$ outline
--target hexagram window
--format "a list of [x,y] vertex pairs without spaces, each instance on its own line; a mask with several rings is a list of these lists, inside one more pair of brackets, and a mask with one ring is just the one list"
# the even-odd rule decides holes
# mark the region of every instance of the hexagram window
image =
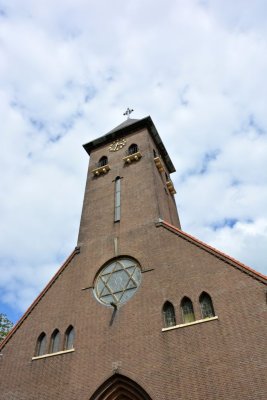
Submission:
[[171,302],[167,301],[164,303],[163,310],[163,314],[165,327],[169,327],[177,325],[176,324],[175,311],[173,306]]
[[97,277],[94,291],[96,296],[100,302],[106,305],[116,305],[123,304],[133,296],[137,290],[141,282],[141,269],[139,264],[134,259],[124,257],[122,258],[118,258],[108,263],[100,272]]
[[51,336],[50,349],[50,353],[54,353],[60,351],[60,333],[58,329],[55,329]]
[[194,312],[192,301],[187,297],[184,297],[181,302],[181,307],[183,319],[184,324],[185,323],[189,323],[195,321],[195,317]]
[[35,355],[37,356],[41,356],[45,354],[46,354],[46,350],[47,340],[46,335],[43,331],[39,336],[37,340]]
[[201,309],[202,317],[203,318],[207,318],[214,317],[215,315],[211,297],[210,296],[208,293],[204,292],[200,295],[199,300]]

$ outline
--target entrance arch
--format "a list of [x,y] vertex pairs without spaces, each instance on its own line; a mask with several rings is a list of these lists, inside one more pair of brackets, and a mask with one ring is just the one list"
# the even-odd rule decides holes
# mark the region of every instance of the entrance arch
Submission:
[[150,396],[134,381],[122,375],[118,374],[115,374],[107,380],[98,388],[94,394],[89,400],[151,400]]

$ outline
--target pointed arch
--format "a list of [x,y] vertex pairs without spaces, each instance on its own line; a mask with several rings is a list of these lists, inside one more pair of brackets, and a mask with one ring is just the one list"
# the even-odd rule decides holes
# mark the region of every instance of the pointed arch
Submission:
[[166,301],[163,306],[162,312],[163,311],[164,326],[167,327],[175,326],[176,324],[175,310],[173,305],[171,302],[167,301]]
[[47,338],[45,332],[42,332],[39,336],[37,340],[35,352],[35,356],[41,356],[47,353]]
[[202,292],[199,298],[200,305],[201,309],[202,317],[203,319],[206,318],[214,317],[215,315],[213,304],[212,300],[210,296],[207,292]]
[[194,313],[193,304],[191,300],[187,297],[186,296],[182,299],[181,304],[181,308],[183,320],[184,323],[189,323],[195,321],[195,317]]
[[52,334],[51,336],[50,345],[50,353],[55,353],[59,351],[60,351],[60,333],[58,329],[55,329]]
[[127,400],[151,400],[150,396],[147,393],[144,389],[131,379],[119,374],[115,374],[102,384],[96,391],[90,399],[91,400],[118,400],[122,399]]
[[65,333],[64,342],[64,350],[69,350],[74,348],[74,343],[75,333],[74,328],[71,324],[67,329]]

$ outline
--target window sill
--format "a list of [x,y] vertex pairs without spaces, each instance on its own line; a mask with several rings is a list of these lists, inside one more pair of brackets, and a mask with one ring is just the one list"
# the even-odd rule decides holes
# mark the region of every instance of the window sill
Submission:
[[63,354],[70,353],[75,351],[74,347],[73,349],[66,350],[53,353],[49,353],[44,355],[32,357],[32,360],[34,360],[46,358],[55,356]]
[[219,319],[218,318],[218,316],[214,316],[214,317],[207,318],[195,321],[188,323],[181,324],[169,327],[163,328],[162,327],[162,332],[171,330],[185,327],[202,323],[211,321]]

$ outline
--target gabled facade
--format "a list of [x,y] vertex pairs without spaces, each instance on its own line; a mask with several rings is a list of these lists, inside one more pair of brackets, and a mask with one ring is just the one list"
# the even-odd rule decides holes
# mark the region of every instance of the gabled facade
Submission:
[[182,231],[174,198],[175,189],[170,175],[175,169],[151,118],[147,117],[140,120],[129,119],[102,137],[83,146],[90,156],[87,181],[77,247],[1,345],[0,370],[0,400],[52,399],[106,400],[141,399],[164,400],[265,399],[267,390],[266,373],[266,277]]

